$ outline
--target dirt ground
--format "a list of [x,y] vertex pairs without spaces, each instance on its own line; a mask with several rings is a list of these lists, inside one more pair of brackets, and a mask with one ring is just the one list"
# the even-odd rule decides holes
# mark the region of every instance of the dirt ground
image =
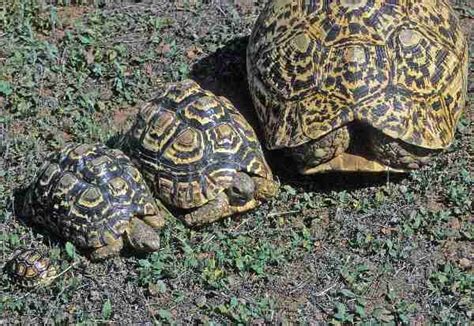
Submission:
[[[29,183],[45,158],[68,142],[103,142],[113,147],[131,124],[139,106],[152,97],[164,83],[191,77],[205,88],[230,99],[261,134],[248,92],[245,69],[245,51],[251,29],[263,5],[251,0],[181,0],[124,2],[96,1],[92,3],[63,1],[58,7],[39,2],[16,2],[0,14],[0,269],[19,248],[37,248],[50,255],[61,274],[51,286],[26,290],[11,281],[6,272],[2,274],[0,292],[0,324],[219,324],[281,324],[285,323],[324,324],[468,324],[473,317],[473,163],[474,35],[469,35],[470,54],[469,103],[459,125],[454,144],[427,167],[407,175],[370,175],[336,174],[308,177],[299,176],[279,153],[266,153],[272,168],[283,184],[281,194],[255,211],[196,230],[187,229],[178,219],[170,220],[162,235],[162,250],[142,257],[129,252],[101,263],[91,263],[84,254],[56,237],[17,219],[15,215],[15,199]],[[468,0],[452,1],[466,34],[474,29],[474,5]]]

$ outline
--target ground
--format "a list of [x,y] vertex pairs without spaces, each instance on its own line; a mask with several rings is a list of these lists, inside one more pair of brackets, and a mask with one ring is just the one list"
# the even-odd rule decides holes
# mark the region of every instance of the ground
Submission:
[[[149,255],[137,256],[131,253],[100,263],[92,263],[70,244],[18,220],[14,214],[16,194],[26,187],[45,158],[68,142],[105,142],[112,147],[131,123],[138,107],[168,81],[191,77],[218,94],[226,96],[257,126],[246,86],[245,65],[245,48],[252,25],[261,7],[249,1],[146,1],[134,3],[86,5],[47,6],[38,1],[13,0],[11,6],[0,12],[0,269],[18,248],[39,248],[50,255],[61,273],[52,286],[25,290],[13,283],[5,272],[1,277],[0,300],[0,324],[21,323],[156,323],[255,324],[292,322],[345,324],[353,322],[367,324],[466,324],[472,319],[473,257],[473,153],[472,104],[468,106],[459,125],[454,144],[426,168],[405,176],[335,175],[303,178],[285,167],[288,163],[267,155],[283,185],[279,197],[253,212],[197,230],[188,229],[177,219],[170,220],[162,235],[162,250]],[[474,8],[469,0],[453,1],[466,33],[474,29]],[[469,92],[470,104],[474,95],[474,39],[470,37],[471,58]]]

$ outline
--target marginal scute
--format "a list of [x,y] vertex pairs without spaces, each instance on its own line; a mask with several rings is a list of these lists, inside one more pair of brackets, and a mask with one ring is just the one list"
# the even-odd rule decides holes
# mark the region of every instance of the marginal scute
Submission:
[[173,113],[169,111],[165,110],[155,110],[153,113],[154,118],[147,129],[142,131],[142,134],[138,134],[137,140],[143,139],[143,143],[146,149],[152,151],[156,148],[160,148],[164,146],[171,140],[170,134],[174,133],[177,129],[179,125],[176,121]]
[[169,84],[163,95],[162,94],[161,99],[165,99],[172,102],[176,104],[183,102],[187,98],[202,91],[198,84],[193,81],[189,80],[185,80],[185,81],[174,83]]
[[131,165],[125,167],[126,171],[126,172],[130,174],[135,182],[140,183],[142,179],[142,175],[141,174],[138,170],[138,169],[133,166],[129,166]]
[[136,125],[134,128],[139,130],[146,127],[146,124],[150,123],[150,122],[153,118],[156,112],[159,112],[161,108],[158,106],[153,102],[148,102],[141,108],[139,113],[138,115],[140,124],[140,128],[139,129]]
[[72,150],[69,155],[71,159],[75,160],[88,155],[93,151],[93,147],[89,144],[82,144]]
[[153,134],[158,135],[168,132],[169,128],[173,125],[175,119],[173,113],[167,111],[163,111],[160,115],[158,115],[154,123]]
[[60,167],[56,164],[52,164],[48,162],[46,162],[40,170],[44,171],[41,176],[39,180],[41,186],[45,186],[49,184],[54,177],[60,172]]
[[78,179],[71,173],[65,173],[59,180],[57,188],[58,193],[61,194],[65,194],[69,192],[77,183]]
[[156,189],[160,189],[159,194],[161,199],[166,202],[169,203],[173,203],[175,202],[174,195],[175,195],[174,190],[174,182],[170,178],[164,177],[160,177],[156,185]]
[[244,135],[242,136],[250,142],[250,143],[254,143],[258,142],[258,140],[255,132],[253,129],[241,114],[233,113],[231,116],[233,120],[237,125],[238,128],[236,129],[237,133],[239,131]]

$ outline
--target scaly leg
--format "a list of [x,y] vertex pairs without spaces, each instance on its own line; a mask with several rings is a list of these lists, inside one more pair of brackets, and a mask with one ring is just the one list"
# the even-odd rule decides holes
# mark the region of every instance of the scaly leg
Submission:
[[237,213],[241,213],[252,209],[257,207],[258,203],[255,199],[249,200],[245,205],[239,206],[234,206],[230,205],[229,199],[225,192],[221,192],[214,200],[210,201],[203,206],[198,208],[192,212],[186,215],[184,220],[187,225],[192,226],[199,226],[210,223],[214,222],[220,219]]
[[90,257],[92,261],[96,261],[103,260],[110,257],[118,255],[123,247],[123,242],[122,238],[117,238],[119,239],[115,239],[112,241],[107,241],[110,242],[106,245],[102,247],[95,249],[90,255]]
[[156,230],[159,230],[163,228],[165,224],[165,220],[162,216],[158,215],[151,215],[147,216],[143,216],[142,220],[151,227]]
[[253,180],[255,185],[256,190],[255,193],[255,198],[258,200],[267,200],[272,198],[278,195],[280,185],[278,181],[273,180],[260,177],[252,177]]
[[153,227],[144,221],[137,217],[133,217],[130,221],[128,230],[126,231],[125,236],[127,240],[129,246],[133,249],[140,252],[151,252],[159,250],[160,246],[160,236]]
[[371,129],[368,135],[369,143],[373,154],[377,160],[390,167],[407,170],[417,169],[427,164],[432,158],[436,154],[440,152],[440,150],[428,149],[423,148],[403,142],[403,141],[392,138],[375,129]]
[[319,165],[329,161],[343,153],[348,149],[350,142],[350,134],[347,126],[344,126],[335,130],[324,136],[316,140],[311,141],[302,145],[289,149],[290,153],[297,163],[301,174],[307,174],[307,171]]

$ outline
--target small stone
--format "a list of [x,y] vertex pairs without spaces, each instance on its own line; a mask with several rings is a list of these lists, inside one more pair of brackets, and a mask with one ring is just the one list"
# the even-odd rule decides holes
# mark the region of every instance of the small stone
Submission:
[[206,297],[204,295],[197,297],[195,300],[195,302],[196,306],[200,308],[204,307],[207,301]]
[[461,258],[459,261],[459,265],[463,268],[467,269],[471,267],[472,265],[472,263],[470,259],[466,258]]
[[150,283],[148,286],[148,291],[151,296],[158,296],[158,295],[166,292],[166,285],[163,281],[159,281],[156,283]]

